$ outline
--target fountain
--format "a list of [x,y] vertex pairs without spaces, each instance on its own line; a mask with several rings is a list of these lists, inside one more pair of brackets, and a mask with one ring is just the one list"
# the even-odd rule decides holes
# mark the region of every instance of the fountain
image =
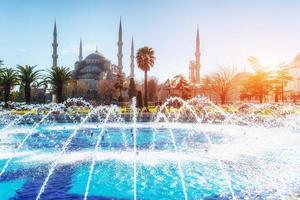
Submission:
[[[300,146],[300,106],[291,104],[241,104],[222,106],[216,105],[204,97],[197,97],[187,100],[176,97],[170,97],[153,113],[141,113],[136,107],[136,98],[132,99],[132,104],[129,113],[125,113],[117,105],[94,107],[80,99],[69,99],[63,104],[56,104],[21,106],[27,111],[21,115],[12,110],[0,113],[0,185],[0,199],[76,199],[185,199],[281,199],[298,198],[300,191]],[[145,115],[149,121],[142,122]]]
[[103,134],[105,130],[105,124],[106,124],[108,120],[111,115],[112,111],[116,109],[116,107],[110,107],[106,115],[106,117],[103,123],[104,127],[101,128],[101,131],[97,138],[97,140],[94,150],[94,154],[92,158],[92,163],[90,169],[88,180],[85,192],[84,199],[85,200],[87,199],[89,190],[90,184],[92,178],[93,170],[94,172],[95,160],[96,154],[99,147],[100,142]]

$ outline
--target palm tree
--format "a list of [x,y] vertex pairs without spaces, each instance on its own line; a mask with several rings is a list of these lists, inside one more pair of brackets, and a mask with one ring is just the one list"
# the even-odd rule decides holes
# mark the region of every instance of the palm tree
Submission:
[[152,48],[148,47],[139,48],[136,56],[137,63],[139,68],[144,71],[144,88],[145,92],[144,101],[144,106],[147,107],[148,105],[148,96],[147,79],[147,73],[150,69],[150,68],[154,66],[155,57],[154,55],[154,51]]
[[17,76],[17,72],[11,68],[4,68],[2,72],[0,78],[0,82],[3,88],[4,96],[5,107],[9,107],[8,106],[7,102],[9,101],[10,93],[11,93],[11,89],[16,85],[18,81]]
[[27,65],[23,66],[19,65],[17,66],[18,72],[18,78],[22,87],[24,87],[25,98],[26,104],[30,104],[31,98],[31,85],[39,79],[40,75],[40,70],[35,70],[36,66],[31,66]]
[[71,73],[68,67],[53,67],[49,70],[48,71],[47,80],[52,86],[52,88],[56,94],[57,98],[57,102],[60,103],[63,101],[63,89],[70,79]]

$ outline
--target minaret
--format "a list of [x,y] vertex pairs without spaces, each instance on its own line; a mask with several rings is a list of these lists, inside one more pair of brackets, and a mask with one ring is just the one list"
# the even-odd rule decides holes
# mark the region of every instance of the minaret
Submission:
[[118,61],[118,67],[121,71],[123,69],[122,60],[123,55],[122,50],[123,43],[122,40],[122,28],[121,17],[120,20],[119,27],[118,40],[118,44],[117,42],[118,48],[118,55],[117,53]]
[[131,57],[130,72],[130,78],[134,78],[134,57],[135,59],[134,54],[134,42],[132,37],[131,50],[131,54],[130,59]]
[[195,82],[196,84],[200,84],[200,69],[201,65],[200,60],[201,53],[200,52],[200,43],[199,30],[199,26],[197,26],[196,44],[195,61],[195,70],[194,68],[195,76]]
[[57,40],[57,34],[56,23],[56,19],[54,25],[53,40],[52,46],[53,48],[53,52],[52,56],[53,62],[52,67],[56,67],[57,65],[57,61],[58,57],[57,50],[58,45]]
[[79,61],[82,61],[83,58],[82,53],[82,39],[80,39],[80,43],[79,52],[79,57],[78,55]]

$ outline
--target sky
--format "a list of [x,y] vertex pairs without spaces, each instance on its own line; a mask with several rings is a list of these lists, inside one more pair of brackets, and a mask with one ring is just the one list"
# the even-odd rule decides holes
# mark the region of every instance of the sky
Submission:
[[[58,33],[58,65],[74,68],[74,64],[78,57],[79,39],[83,39],[83,53],[84,57],[95,51],[96,45],[101,53],[113,63],[117,63],[117,50],[118,26],[121,15],[123,27],[123,62],[125,74],[129,75],[131,37],[134,37],[135,49],[145,46],[153,47],[157,58],[154,66],[149,73],[150,76],[156,76],[161,82],[178,74],[188,75],[189,61],[194,58],[196,33],[197,25],[199,26],[201,46],[201,74],[206,74],[218,69],[219,65],[228,66],[234,66],[239,70],[251,70],[247,61],[248,56],[254,56],[260,59],[261,63],[272,66],[283,62],[287,63],[291,62],[300,50],[300,1],[295,0],[196,0],[63,0],[0,0],[0,59],[4,60],[5,66],[12,67],[18,65],[37,65],[41,69],[46,69],[52,66],[52,45],[53,23],[56,18]],[[136,79],[143,80],[143,73],[136,68]]]

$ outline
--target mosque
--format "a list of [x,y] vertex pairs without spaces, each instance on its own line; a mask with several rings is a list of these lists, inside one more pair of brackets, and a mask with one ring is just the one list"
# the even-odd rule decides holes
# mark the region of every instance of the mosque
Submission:
[[[118,47],[118,54],[117,52],[118,64],[112,64],[112,62],[102,54],[97,49],[92,53],[88,55],[83,59],[82,44],[82,40],[80,39],[78,60],[75,62],[71,77],[73,83],[77,83],[79,82],[84,83],[86,88],[86,92],[90,94],[97,94],[98,89],[100,81],[105,80],[114,80],[119,72],[125,75],[123,71],[123,53],[122,28],[122,24],[121,19],[119,24],[118,41],[117,43]],[[52,45],[53,51],[52,58],[53,62],[52,67],[58,66],[57,63],[58,57],[57,50],[58,46],[56,21],[54,24],[53,41]],[[132,39],[131,50],[130,78],[134,78],[134,66],[135,68],[134,59],[134,45]],[[86,96],[82,93],[81,96]],[[77,87],[77,84],[74,85]]]
[[[108,82],[112,82],[116,79],[118,74],[122,73],[125,78],[125,74],[123,71],[123,50],[122,27],[122,23],[120,19],[117,46],[118,47],[117,58],[117,64],[113,64],[110,59],[107,58],[96,49],[95,52],[88,55],[84,58],[83,55],[83,46],[82,41],[80,38],[78,59],[75,63],[71,75],[71,80],[68,87],[71,92],[67,92],[67,96],[78,97],[83,97],[88,100],[92,100],[97,99],[99,94]],[[196,43],[195,60],[190,61],[189,70],[189,82],[192,87],[195,94],[200,92],[200,73],[201,65],[200,58],[201,54],[200,49],[200,45],[199,28],[197,28],[196,39]],[[52,58],[53,62],[52,65],[53,67],[58,66],[58,55],[57,51],[58,45],[56,21],[54,24],[53,41],[52,45],[53,51]],[[126,78],[134,78],[135,59],[134,52],[134,44],[132,38],[130,61],[131,59],[130,68],[130,75]]]

